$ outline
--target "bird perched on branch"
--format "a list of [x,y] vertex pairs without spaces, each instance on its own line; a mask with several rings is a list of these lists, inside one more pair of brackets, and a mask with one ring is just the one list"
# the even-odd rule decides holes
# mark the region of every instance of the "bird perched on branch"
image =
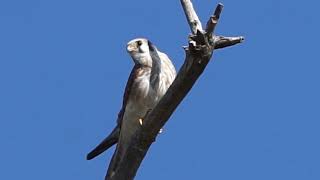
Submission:
[[128,79],[125,90],[122,107],[118,115],[117,124],[113,131],[94,149],[87,155],[87,159],[89,160],[94,158],[112,146],[117,143],[116,149],[109,166],[107,174],[107,177],[111,177],[116,170],[118,162],[122,160],[122,155],[128,147],[132,136],[143,122],[143,119],[147,113],[157,104],[174,80],[176,75],[176,71],[171,61],[167,55],[157,50],[157,49],[149,40],[142,38],[138,38],[130,41],[127,45],[127,50],[135,64]]

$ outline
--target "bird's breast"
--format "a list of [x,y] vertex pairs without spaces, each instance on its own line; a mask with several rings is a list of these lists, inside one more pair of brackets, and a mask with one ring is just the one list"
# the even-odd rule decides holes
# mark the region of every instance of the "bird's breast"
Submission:
[[159,98],[157,94],[157,90],[150,86],[150,79],[151,69],[149,68],[145,68],[136,73],[138,74],[137,75],[133,83],[132,88],[130,95],[129,101],[133,101],[137,106],[141,106],[147,108],[152,108],[158,100]]
[[167,64],[163,62],[160,73],[157,75],[159,78],[159,83],[155,86],[152,85],[150,77],[152,72],[150,68],[147,67],[136,69],[135,75],[136,74],[132,84],[128,100],[126,105],[124,117],[124,122],[129,121],[137,122],[139,118],[143,118],[146,114],[149,109],[153,109],[155,105],[156,105],[166,92],[169,87],[173,81],[175,77],[175,71],[174,67],[170,64],[173,67],[167,66]]

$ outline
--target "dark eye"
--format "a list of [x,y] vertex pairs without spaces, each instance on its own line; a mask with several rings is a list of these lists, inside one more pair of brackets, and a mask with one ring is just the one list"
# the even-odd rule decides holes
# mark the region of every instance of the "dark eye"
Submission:
[[137,45],[140,46],[142,45],[142,41],[137,41]]

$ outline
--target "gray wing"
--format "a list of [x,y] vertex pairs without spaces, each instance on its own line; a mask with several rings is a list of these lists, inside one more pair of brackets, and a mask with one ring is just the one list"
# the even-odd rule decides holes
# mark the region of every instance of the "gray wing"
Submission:
[[[120,128],[120,132],[117,146],[115,151],[110,162],[106,176],[106,179],[109,179],[112,175],[113,177],[114,172],[117,170],[119,162],[120,162],[123,156],[123,154],[126,149],[128,141],[128,137],[125,131],[124,127]],[[124,105],[125,105],[123,110],[122,117],[121,121],[118,121],[118,124],[121,126],[123,119],[123,118],[125,111],[126,104],[128,103],[129,97],[130,95],[134,96],[135,92],[133,91],[134,87],[134,83],[135,79],[145,71],[144,68],[139,65],[136,64],[133,69],[130,76],[128,83],[127,82],[126,92],[124,96]]]
[[111,147],[118,142],[120,133],[121,125],[126,106],[132,87],[134,80],[135,79],[137,75],[137,71],[139,68],[139,66],[135,65],[132,70],[130,74],[129,78],[127,82],[123,98],[123,102],[122,107],[118,115],[117,124],[117,125],[109,135],[97,146],[90,152],[87,155],[86,159],[89,160],[93,159],[94,158],[102,153]]

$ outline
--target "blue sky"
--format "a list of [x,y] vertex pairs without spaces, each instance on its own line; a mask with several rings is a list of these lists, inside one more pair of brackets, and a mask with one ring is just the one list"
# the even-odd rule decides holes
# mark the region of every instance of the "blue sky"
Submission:
[[[190,31],[185,19],[179,0],[155,1],[140,0],[136,1],[77,0],[57,0],[53,1],[35,0],[0,0],[0,144],[0,180],[32,179],[36,180],[73,179],[82,180],[103,178],[113,150],[92,161],[85,161],[85,154],[112,130],[121,105],[123,90],[133,64],[125,49],[126,42],[137,37],[147,37],[161,50],[169,55],[178,69],[184,61],[184,53],[182,46],[187,44],[187,36]],[[319,38],[319,1],[280,0],[258,1],[245,0],[241,1],[223,0],[225,6],[216,33],[226,35],[242,35],[246,37],[245,43],[227,49],[215,51],[213,59],[200,79],[181,105],[177,109],[148,153],[136,177],[140,180],[181,179],[189,180],[202,179],[232,180],[236,179],[253,180],[316,180],[320,179],[320,131]],[[219,1],[194,0],[194,5],[204,24]]]

